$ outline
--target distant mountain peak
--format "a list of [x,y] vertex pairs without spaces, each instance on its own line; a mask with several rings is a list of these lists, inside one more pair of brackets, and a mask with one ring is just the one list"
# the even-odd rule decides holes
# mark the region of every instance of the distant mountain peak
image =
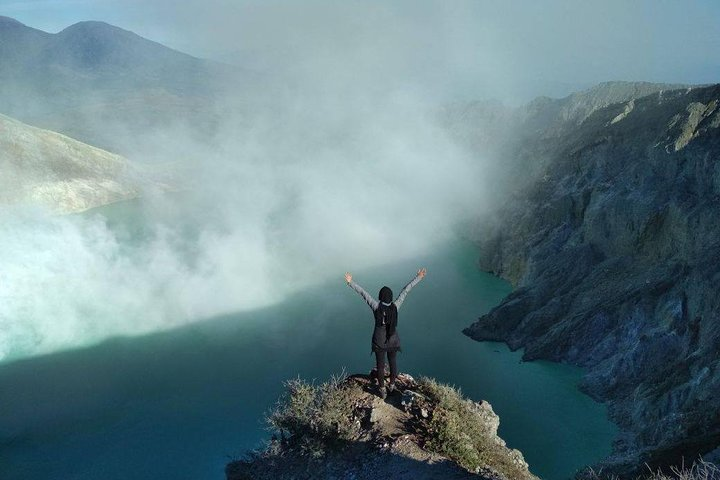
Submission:
[[66,27],[57,35],[80,34],[84,35],[89,34],[115,34],[136,35],[129,31],[102,21],[82,21]]
[[696,85],[677,83],[663,83],[643,81],[621,81],[605,81],[579,92],[569,95],[581,95],[598,92],[615,92],[619,93],[638,92],[653,92],[661,90],[669,90],[680,89],[700,86]]
[[55,35],[62,41],[70,41],[74,46],[83,45],[82,49],[94,50],[100,45],[108,46],[112,45],[125,54],[138,57],[153,55],[172,55],[184,61],[196,58],[189,55],[175,50],[162,44],[148,39],[132,31],[101,21],[82,21],[69,26]]

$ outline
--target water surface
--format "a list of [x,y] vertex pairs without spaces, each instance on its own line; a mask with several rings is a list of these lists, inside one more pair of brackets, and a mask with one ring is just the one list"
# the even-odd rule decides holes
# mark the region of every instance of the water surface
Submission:
[[[112,339],[95,346],[0,365],[0,479],[51,479],[222,479],[225,462],[258,445],[268,436],[261,418],[281,392],[281,381],[295,376],[321,380],[344,369],[349,372],[368,372],[373,363],[370,348],[373,315],[362,299],[345,284],[340,271],[336,279],[297,294],[272,307],[207,320],[183,328],[141,337]],[[426,375],[457,386],[470,398],[488,400],[501,418],[500,434],[511,447],[522,450],[534,473],[551,480],[567,478],[578,468],[608,455],[615,429],[606,417],[606,408],[577,391],[580,369],[542,361],[522,363],[520,352],[510,352],[504,344],[474,342],[460,331],[501,300],[510,290],[508,283],[477,270],[475,249],[470,243],[459,240],[425,257],[366,271],[353,271],[356,281],[375,294],[384,283],[398,292],[420,266],[427,266],[428,276],[410,293],[400,313],[399,327],[404,349],[399,358],[400,370],[416,376]]]

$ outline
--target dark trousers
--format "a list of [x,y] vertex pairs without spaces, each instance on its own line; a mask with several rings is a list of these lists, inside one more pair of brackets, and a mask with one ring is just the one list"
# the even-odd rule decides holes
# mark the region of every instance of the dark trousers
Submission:
[[[380,387],[384,387],[385,373],[385,352],[375,351],[378,382]],[[397,363],[397,351],[386,351],[390,367],[390,383],[394,383],[398,374]]]

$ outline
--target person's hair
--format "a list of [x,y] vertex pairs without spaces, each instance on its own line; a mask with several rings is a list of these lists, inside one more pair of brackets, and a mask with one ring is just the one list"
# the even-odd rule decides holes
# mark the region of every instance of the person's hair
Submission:
[[393,301],[393,295],[392,290],[388,287],[387,286],[383,286],[380,290],[379,294],[379,298],[381,302],[390,303]]
[[[397,325],[397,308],[393,301],[393,296],[392,291],[388,286],[383,286],[379,293],[380,303],[374,313],[377,326],[384,324],[386,328],[386,343],[394,333]],[[386,303],[390,305],[385,305]]]

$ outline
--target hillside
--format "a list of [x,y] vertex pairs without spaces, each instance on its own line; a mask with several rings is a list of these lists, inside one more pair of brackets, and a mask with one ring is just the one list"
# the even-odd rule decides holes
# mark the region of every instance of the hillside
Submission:
[[321,385],[313,385],[298,379],[288,382],[286,393],[268,419],[276,434],[266,449],[230,463],[226,469],[227,480],[276,479],[352,478],[357,480],[387,478],[403,480],[431,479],[536,480],[519,451],[509,449],[497,434],[499,419],[487,402],[474,402],[463,398],[456,389],[425,378],[417,380],[402,373],[398,379],[398,389],[384,400],[377,396],[374,381],[370,375],[352,375],[346,378],[335,378]]
[[54,34],[38,30],[6,17],[0,17],[0,112],[26,122],[66,134],[85,142],[118,152],[129,152],[136,138],[148,134],[154,129],[187,128],[185,134],[194,133],[200,138],[207,136],[216,122],[215,101],[228,85],[241,86],[253,78],[249,73],[238,68],[200,59],[174,50],[123,29],[101,22],[80,22]]
[[32,127],[0,114],[0,205],[21,204],[41,205],[59,213],[79,212],[93,207],[139,196],[142,183],[137,169],[125,158],[85,144],[57,133]]
[[[604,467],[624,475],[636,474],[645,462],[652,467],[670,465],[702,455],[717,462],[720,442],[720,328],[717,319],[720,306],[716,290],[720,276],[720,225],[717,214],[720,209],[720,85],[664,91],[596,108],[559,128],[530,133],[511,150],[516,156],[509,161],[531,172],[496,215],[477,225],[482,267],[511,281],[517,288],[502,303],[465,331],[474,339],[506,341],[513,349],[525,348],[524,359],[547,359],[579,365],[588,369],[580,388],[595,398],[608,403],[611,417],[622,430]],[[548,115],[560,110],[553,104]]]

